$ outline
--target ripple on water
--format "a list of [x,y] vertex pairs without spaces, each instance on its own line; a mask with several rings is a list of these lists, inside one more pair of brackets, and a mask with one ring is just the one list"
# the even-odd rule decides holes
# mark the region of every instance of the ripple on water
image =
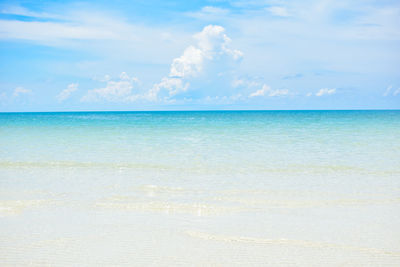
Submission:
[[54,203],[54,201],[49,199],[35,199],[33,200],[4,200],[0,201],[0,217],[5,216],[13,215],[17,215],[21,213],[26,210],[41,207],[46,205],[50,205]]
[[199,216],[203,216],[216,215],[228,213],[237,212],[244,209],[240,207],[222,206],[205,203],[182,203],[170,201],[143,201],[140,199],[134,197],[124,196],[114,196],[95,203],[95,208],[102,208],[114,210],[126,210],[131,211],[152,212],[156,212],[170,214],[189,214]]
[[276,245],[287,246],[306,247],[322,249],[331,249],[348,250],[357,251],[365,253],[385,256],[389,256],[394,257],[400,259],[400,251],[393,251],[385,250],[374,248],[361,247],[328,243],[317,242],[313,241],[284,239],[286,238],[276,239],[259,238],[251,237],[239,236],[221,235],[217,235],[209,233],[194,231],[186,231],[185,234],[191,237],[200,239],[204,240],[224,242],[231,243],[242,243],[264,245]]

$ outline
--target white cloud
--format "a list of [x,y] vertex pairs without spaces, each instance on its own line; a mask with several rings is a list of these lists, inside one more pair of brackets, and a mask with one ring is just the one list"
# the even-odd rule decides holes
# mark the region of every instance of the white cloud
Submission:
[[229,96],[208,96],[200,100],[207,104],[232,104],[240,100],[242,100],[245,98],[239,93]]
[[[142,23],[132,23],[127,19],[112,12],[101,11],[97,9],[78,8],[73,4],[62,4],[63,9],[55,9],[51,7],[46,7],[42,10],[49,12],[34,12],[24,8],[10,6],[3,10],[3,13],[33,17],[29,20],[18,18],[0,18],[0,40],[6,40],[30,42],[41,45],[71,48],[96,54],[103,59],[115,58],[150,64],[167,64],[171,58],[171,54],[175,55],[189,44],[190,34],[179,27],[164,24],[156,27],[152,25],[146,25]],[[101,66],[95,66],[106,71],[111,71]],[[75,73],[78,70],[67,70]]]
[[204,6],[200,11],[194,12],[189,12],[185,13],[187,16],[198,19],[205,20],[218,20],[225,16],[229,14],[229,11],[230,10],[212,6]]
[[262,85],[264,86],[260,89],[250,94],[249,97],[251,97],[264,96],[266,93],[267,92],[271,90],[272,89],[268,86],[266,85]]
[[286,8],[277,6],[273,6],[266,9],[271,13],[276,16],[285,17],[289,17],[290,15]]
[[139,81],[136,77],[131,77],[124,72],[120,74],[119,79],[115,80],[108,80],[104,88],[93,89],[88,91],[86,95],[81,98],[81,101],[86,102],[95,102],[103,100],[114,102],[129,102],[137,100],[140,96],[136,94],[132,94],[132,90]]
[[289,94],[289,90],[287,89],[279,89],[275,90],[272,90],[269,94],[269,96],[273,97],[276,96],[284,96]]
[[[215,25],[207,25],[201,32],[194,35],[194,39],[198,42],[197,43],[186,48],[181,56],[173,60],[168,77],[162,78],[161,82],[154,85],[147,97],[150,100],[156,100],[158,97],[160,92],[164,90],[168,94],[166,98],[170,97],[188,90],[190,86],[190,80],[204,73],[207,64],[214,62],[220,62],[222,65],[226,63],[225,59],[236,61],[240,59],[243,55],[241,51],[230,48],[231,39],[225,34],[225,30],[223,27]],[[209,77],[217,76],[221,76],[221,71],[217,72],[208,73]]]
[[234,87],[235,88],[240,87],[245,85],[245,81],[242,79],[234,79],[231,84],[233,88]]
[[384,94],[382,95],[384,96],[386,96],[384,97],[388,96],[392,88],[392,85],[388,86]]
[[70,97],[71,94],[78,89],[78,84],[76,83],[72,83],[68,85],[68,87],[59,93],[56,98],[61,102],[65,100]]
[[245,88],[249,88],[258,86],[262,85],[258,82],[253,80],[249,80],[245,78],[240,78],[242,79],[235,78],[232,82],[231,84],[233,88],[241,88],[241,87]]
[[131,80],[137,82],[138,82],[138,79],[135,77],[131,77],[133,78],[129,77],[129,76],[126,72],[122,72],[119,77],[121,80],[127,81]]
[[226,9],[221,8],[217,7],[210,6],[206,6],[202,8],[202,11],[206,13],[215,14],[221,15],[222,14],[227,14],[229,11]]
[[231,39],[225,34],[225,30],[222,26],[214,25],[209,25],[204,27],[202,31],[194,36],[198,41],[198,46],[203,52],[204,56],[209,59],[214,59],[217,57],[225,54],[230,56],[236,60],[240,59],[243,55],[241,51],[229,48],[229,44],[231,43]]
[[19,6],[4,6],[0,12],[0,13],[4,14],[8,14],[15,15],[31,17],[40,18],[49,18],[58,19],[61,17],[60,16],[43,12],[34,12],[27,9],[23,7]]
[[170,76],[175,77],[183,78],[192,76],[196,76],[198,73],[202,71],[203,64],[204,58],[203,51],[193,46],[189,46],[189,47],[185,49],[183,55],[173,60],[170,71]]
[[393,96],[396,96],[400,94],[400,88],[397,89],[397,90],[393,92]]
[[275,97],[276,96],[284,96],[289,94],[289,90],[287,89],[282,89],[272,90],[269,85],[264,84],[262,88],[254,92],[249,95],[250,98],[254,97],[265,96]]
[[158,95],[162,89],[166,89],[168,91],[169,95],[169,96],[173,96],[180,92],[184,92],[188,89],[190,84],[188,82],[184,82],[182,78],[168,77],[163,77],[160,83],[154,85],[152,89],[148,91],[147,99],[153,101],[157,100]]
[[336,93],[336,89],[334,88],[331,89],[325,88],[321,89],[315,94],[315,95],[319,97],[325,95],[331,95]]
[[106,82],[110,80],[111,78],[111,76],[107,74],[103,76],[98,77],[100,76],[97,76],[97,75],[92,78],[94,81]]
[[33,93],[32,92],[31,90],[23,88],[24,87],[19,87],[15,88],[15,89],[13,93],[13,97],[18,97],[22,95],[29,94]]
[[0,36],[1,39],[23,39],[51,43],[58,42],[63,39],[69,40],[78,39],[82,40],[99,39],[114,39],[118,38],[118,35],[110,29],[103,28],[87,25],[75,25],[51,22],[28,21],[8,20],[0,20],[0,25],[1,29]]

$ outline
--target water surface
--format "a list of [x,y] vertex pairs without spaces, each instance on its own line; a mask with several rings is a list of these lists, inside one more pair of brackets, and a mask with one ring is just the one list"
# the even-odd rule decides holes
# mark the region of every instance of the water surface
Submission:
[[291,266],[400,266],[400,115],[399,111],[192,111],[188,112],[85,112],[63,113],[0,113],[0,265],[100,266],[164,265],[233,266],[254,265]]

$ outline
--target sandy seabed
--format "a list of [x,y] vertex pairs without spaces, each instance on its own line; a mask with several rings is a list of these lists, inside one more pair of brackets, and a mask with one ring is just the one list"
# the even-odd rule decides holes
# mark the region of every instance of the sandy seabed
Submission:
[[[388,187],[384,186],[368,190],[359,185],[356,193],[324,185],[315,190],[306,185],[289,187],[271,181],[269,188],[256,189],[234,183],[228,186],[217,186],[212,190],[200,182],[202,173],[185,180],[185,173],[181,174],[164,171],[162,175],[150,175],[142,170],[129,170],[74,168],[61,169],[57,168],[7,168],[2,170],[2,186],[0,208],[0,266],[207,266],[400,266],[399,231],[400,198],[396,198],[397,190],[392,188],[392,195],[388,194]],[[340,183],[340,179],[336,177],[335,183]],[[353,184],[342,185],[355,188]]]

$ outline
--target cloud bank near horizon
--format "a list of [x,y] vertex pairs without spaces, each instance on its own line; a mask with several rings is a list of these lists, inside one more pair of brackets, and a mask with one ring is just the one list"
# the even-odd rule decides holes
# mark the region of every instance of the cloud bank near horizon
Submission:
[[[227,36],[225,28],[218,25],[207,25],[199,32],[193,35],[194,43],[185,48],[182,54],[172,60],[168,76],[163,77],[160,82],[154,84],[150,89],[140,88],[139,79],[135,77],[130,77],[126,72],[122,72],[118,78],[112,80],[110,75],[106,75],[99,81],[107,83],[104,88],[90,89],[81,99],[82,102],[96,102],[100,101],[121,102],[134,102],[138,101],[147,102],[155,102],[172,103],[176,101],[191,90],[204,91],[201,97],[208,102],[225,97],[219,95],[212,91],[207,90],[207,86],[211,84],[217,84],[222,88],[228,88],[227,93],[238,87],[250,89],[258,87],[262,88],[248,95],[248,100],[255,96],[262,97],[286,96],[290,93],[288,89],[273,90],[266,84],[260,84],[254,81],[244,80],[239,81],[235,76],[235,68],[240,61],[244,56],[243,52],[237,49],[231,48],[232,39]],[[62,91],[58,96],[59,99],[64,100],[76,89],[77,85],[71,84],[68,88]],[[226,97],[233,101],[241,100],[247,98],[237,93]]]

